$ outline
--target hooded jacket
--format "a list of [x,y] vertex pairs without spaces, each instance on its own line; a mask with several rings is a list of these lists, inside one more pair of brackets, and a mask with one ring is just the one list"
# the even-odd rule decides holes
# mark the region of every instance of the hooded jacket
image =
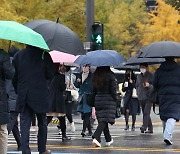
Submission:
[[176,62],[172,61],[164,61],[166,62],[162,63],[160,67],[155,73],[153,84],[155,89],[157,89],[158,95],[159,107],[159,111],[161,120],[165,121],[170,118],[174,118],[175,120],[179,120],[180,118],[180,67]]

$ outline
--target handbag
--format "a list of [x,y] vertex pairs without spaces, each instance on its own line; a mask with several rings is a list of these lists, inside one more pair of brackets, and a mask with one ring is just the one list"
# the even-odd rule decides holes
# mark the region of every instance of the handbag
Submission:
[[132,98],[138,98],[137,92],[136,88],[133,88],[132,93]]
[[78,101],[79,96],[79,92],[77,90],[71,89],[73,90],[70,90],[72,98],[72,101]]

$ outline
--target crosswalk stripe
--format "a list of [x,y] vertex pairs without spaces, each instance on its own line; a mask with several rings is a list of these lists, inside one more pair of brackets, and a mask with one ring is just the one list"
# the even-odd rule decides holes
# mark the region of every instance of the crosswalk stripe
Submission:
[[[71,140],[75,140],[75,139],[79,140],[83,139],[88,140],[92,140],[91,136],[88,136],[82,137],[80,133],[67,133],[67,136],[71,138]],[[62,136],[58,134],[58,131],[57,133],[49,132],[47,138],[47,142],[50,141],[50,142],[53,141],[58,141],[60,140],[61,142]],[[35,133],[31,134],[30,135],[30,144],[37,144],[37,134]],[[15,144],[16,142],[13,135],[11,133],[8,137],[8,144],[13,144],[11,143]],[[121,135],[120,133],[118,134],[116,133],[114,134],[115,133],[111,134],[113,138],[119,137]]]

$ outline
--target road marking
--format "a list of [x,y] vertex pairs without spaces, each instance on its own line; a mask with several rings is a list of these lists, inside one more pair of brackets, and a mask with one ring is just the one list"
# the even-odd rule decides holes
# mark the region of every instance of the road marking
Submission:
[[[98,148],[90,146],[67,146],[57,145],[59,146],[53,145],[47,145],[48,150],[49,149],[53,148],[51,149],[75,149],[90,150],[106,150],[106,151],[110,150],[117,151],[134,151],[138,152],[136,151],[145,152],[167,152],[176,153],[180,153],[180,149],[176,149],[172,148],[173,149],[159,148],[141,148],[125,147],[114,147],[116,146],[108,147],[104,147]],[[37,148],[37,145],[32,145],[31,143],[30,147],[33,148]],[[15,146],[15,147],[18,145],[14,144],[7,144],[10,146]],[[34,154],[36,153],[31,153]],[[57,153],[56,151],[55,153]],[[52,154],[54,154],[53,152]]]

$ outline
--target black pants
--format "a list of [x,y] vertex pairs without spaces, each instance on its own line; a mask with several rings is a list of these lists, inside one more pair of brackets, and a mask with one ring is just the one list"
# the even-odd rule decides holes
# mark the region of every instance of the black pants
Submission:
[[[66,127],[65,116],[61,116],[56,118],[60,119],[59,120],[60,128],[62,133],[62,137],[66,137]],[[50,123],[53,117],[54,116],[48,116],[47,119],[47,125]]]
[[143,117],[143,125],[142,126],[144,129],[145,131],[148,127],[148,130],[153,131],[153,128],[151,118],[150,116],[152,103],[151,103],[147,101],[140,101],[141,107],[142,107]]
[[7,126],[8,132],[9,135],[11,132],[12,131],[14,137],[17,143],[18,147],[22,146],[21,145],[20,134],[18,126],[18,120],[17,122],[18,113],[14,111],[11,111],[10,114],[10,120]]
[[[30,128],[32,120],[32,117],[34,113],[32,109],[30,107],[26,106],[25,106],[24,110],[20,115],[20,120],[21,136],[22,150],[22,154],[30,154],[29,141],[30,132]],[[41,154],[42,153],[46,151],[47,133],[47,124],[46,113],[35,113],[37,118],[38,124],[38,137],[37,135],[38,141],[38,150]]]
[[96,130],[93,135],[93,139],[94,137],[97,141],[101,142],[101,137],[102,131],[104,134],[106,142],[110,142],[111,140],[111,136],[109,130],[108,123],[104,122],[99,122]]
[[36,126],[36,117],[35,112],[32,117],[32,126]]
[[73,103],[71,102],[72,103],[65,102],[66,116],[69,122],[72,123],[73,121],[72,115],[72,111]]
[[90,121],[91,113],[83,113],[82,112],[81,117],[83,121],[83,128],[82,132],[85,132],[86,131],[86,127],[91,135],[92,134],[91,125]]

